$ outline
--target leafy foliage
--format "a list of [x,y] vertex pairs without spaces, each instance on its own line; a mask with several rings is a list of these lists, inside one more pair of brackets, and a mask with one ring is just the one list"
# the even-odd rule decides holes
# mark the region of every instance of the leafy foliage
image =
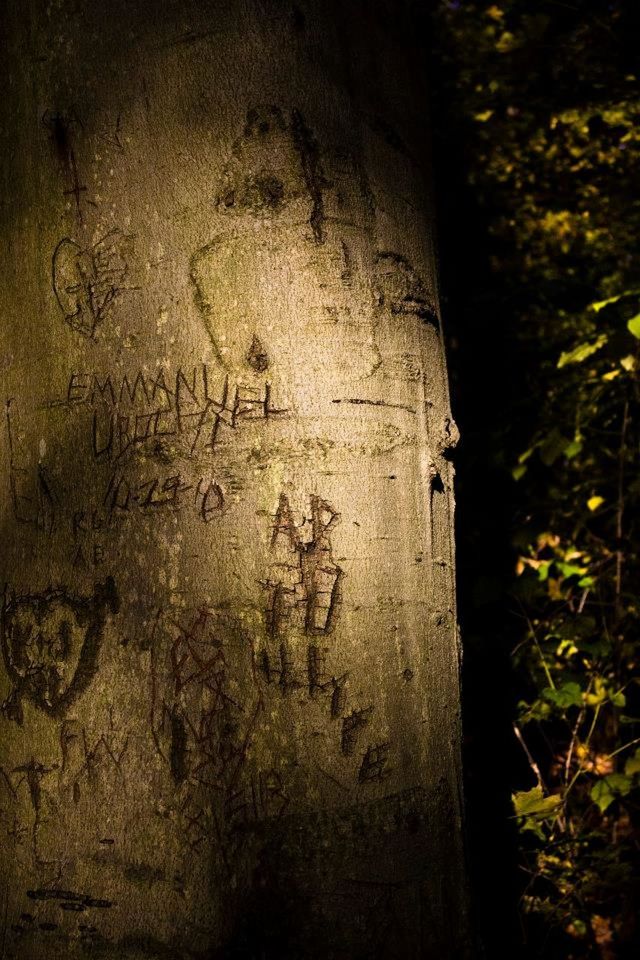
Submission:
[[638,655],[640,616],[640,482],[638,478],[640,330],[640,104],[630,8],[617,2],[552,3],[533,0],[502,0],[494,4],[452,0],[437,5],[434,24],[442,87],[459,134],[468,145],[465,172],[488,228],[492,277],[483,293],[485,313],[493,300],[507,302],[513,318],[511,336],[521,359],[516,406],[494,449],[495,461],[511,475],[517,509],[511,528],[515,567],[509,581],[512,659],[522,694],[514,721],[515,735],[527,758],[529,783],[513,784],[514,815],[520,831],[520,864],[528,879],[521,901],[527,938],[536,956],[626,958],[638,940],[638,850],[640,846],[640,665]]

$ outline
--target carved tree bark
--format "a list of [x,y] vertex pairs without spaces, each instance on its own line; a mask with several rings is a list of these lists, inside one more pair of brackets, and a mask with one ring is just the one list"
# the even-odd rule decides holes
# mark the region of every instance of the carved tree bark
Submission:
[[411,3],[250,0],[54,0],[11,0],[7,5],[2,117],[2,394],[6,415],[2,439],[2,559],[0,773],[1,910],[3,958],[75,960],[82,957],[438,958],[467,956],[460,798],[458,651],[454,606],[451,447],[455,442],[438,319],[430,211],[424,181],[424,92]]

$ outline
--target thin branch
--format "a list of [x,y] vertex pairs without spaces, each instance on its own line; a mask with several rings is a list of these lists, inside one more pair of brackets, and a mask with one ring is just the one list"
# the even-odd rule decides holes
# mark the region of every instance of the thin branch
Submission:
[[616,509],[616,566],[615,589],[615,617],[618,622],[622,617],[622,605],[621,601],[622,583],[622,572],[624,557],[622,548],[624,501],[624,485],[625,463],[627,448],[627,432],[629,421],[629,402],[625,399],[620,436],[620,443],[618,459],[618,495]]
[[528,747],[525,742],[519,727],[514,722],[513,727],[515,735],[522,747],[527,757],[530,766],[536,777],[539,786],[546,792],[548,791],[545,785],[539,768]]

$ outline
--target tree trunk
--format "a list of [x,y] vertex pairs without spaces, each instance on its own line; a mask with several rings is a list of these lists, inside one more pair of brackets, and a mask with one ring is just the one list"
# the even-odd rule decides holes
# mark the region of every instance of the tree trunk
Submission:
[[461,834],[458,660],[452,553],[452,469],[446,453],[454,443],[436,301],[431,216],[424,183],[425,97],[412,3],[249,0],[54,0],[9,1],[2,107],[2,393],[6,416],[2,444],[2,618],[0,797],[2,957],[33,960],[96,957],[401,958],[465,956],[467,938]]

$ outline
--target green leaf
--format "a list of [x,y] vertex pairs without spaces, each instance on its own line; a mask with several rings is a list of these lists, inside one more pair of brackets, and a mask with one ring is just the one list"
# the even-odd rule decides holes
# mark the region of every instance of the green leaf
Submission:
[[540,582],[545,582],[548,580],[550,568],[552,564],[551,559],[546,561],[542,561],[538,567],[536,573]]
[[557,368],[560,369],[569,364],[580,363],[602,348],[608,339],[607,334],[601,334],[594,342],[581,344],[570,351],[562,353],[557,363]]
[[578,683],[574,682],[567,682],[556,688],[547,687],[541,692],[544,699],[557,706],[565,709],[574,706],[582,705],[583,702],[582,691]]
[[594,617],[587,614],[583,614],[575,618],[572,617],[559,624],[556,629],[557,636],[562,637],[566,637],[577,640],[576,638],[583,639],[588,638],[597,628],[597,623]]
[[632,782],[631,777],[620,773],[615,773],[607,776],[595,783],[590,792],[591,799],[595,802],[601,813],[604,813],[615,800],[620,796],[626,796],[630,791],[632,787]]
[[607,776],[606,778],[611,788],[617,795],[626,796],[630,791],[632,787],[631,778],[625,774],[619,773],[614,773]]
[[541,829],[542,824],[546,821],[555,819],[558,815],[562,806],[562,797],[555,795],[545,797],[540,786],[536,786],[532,790],[514,793],[512,799],[520,831],[533,831],[539,838],[545,839]]
[[518,704],[519,717],[520,723],[524,726],[533,721],[539,721],[549,719],[552,715],[552,708],[550,704],[541,699],[536,699],[530,705],[521,700]]
[[590,792],[590,797],[597,805],[601,813],[604,813],[615,799],[615,796],[605,780],[600,780],[594,784]]
[[638,748],[632,756],[628,757],[625,764],[625,776],[632,777],[635,775],[640,774],[640,748]]
[[556,566],[564,578],[568,578],[574,576],[583,576],[586,572],[586,568],[570,563],[560,561],[556,561]]
[[558,645],[556,652],[556,657],[571,657],[579,652],[579,648],[569,639],[562,639]]
[[508,31],[504,31],[499,38],[495,45],[496,50],[500,53],[508,53],[517,47],[518,42],[513,34]]
[[604,703],[609,700],[614,707],[623,708],[626,704],[626,696],[620,691],[612,691],[611,687],[605,679],[600,676],[596,676],[593,685],[592,691],[586,694],[585,699],[586,703],[590,706],[596,706]]
[[572,459],[576,456],[582,451],[583,444],[581,438],[576,437],[564,450],[564,456],[568,459]]
[[624,694],[620,690],[610,696],[610,701],[613,705],[617,707],[622,708],[626,706],[626,698]]
[[633,317],[627,322],[627,327],[634,337],[640,339],[640,314],[638,314]]
[[558,457],[560,457],[571,444],[571,441],[561,434],[560,430],[552,429],[540,447],[540,457],[543,463],[547,466],[552,465]]
[[537,445],[534,445],[523,452],[518,458],[518,463],[521,464],[525,463],[531,456],[535,451]]
[[545,819],[556,815],[562,803],[562,799],[559,795],[544,796],[542,787],[538,785],[528,791],[521,791],[514,793],[512,798],[516,815],[522,817],[527,816],[531,816]]

